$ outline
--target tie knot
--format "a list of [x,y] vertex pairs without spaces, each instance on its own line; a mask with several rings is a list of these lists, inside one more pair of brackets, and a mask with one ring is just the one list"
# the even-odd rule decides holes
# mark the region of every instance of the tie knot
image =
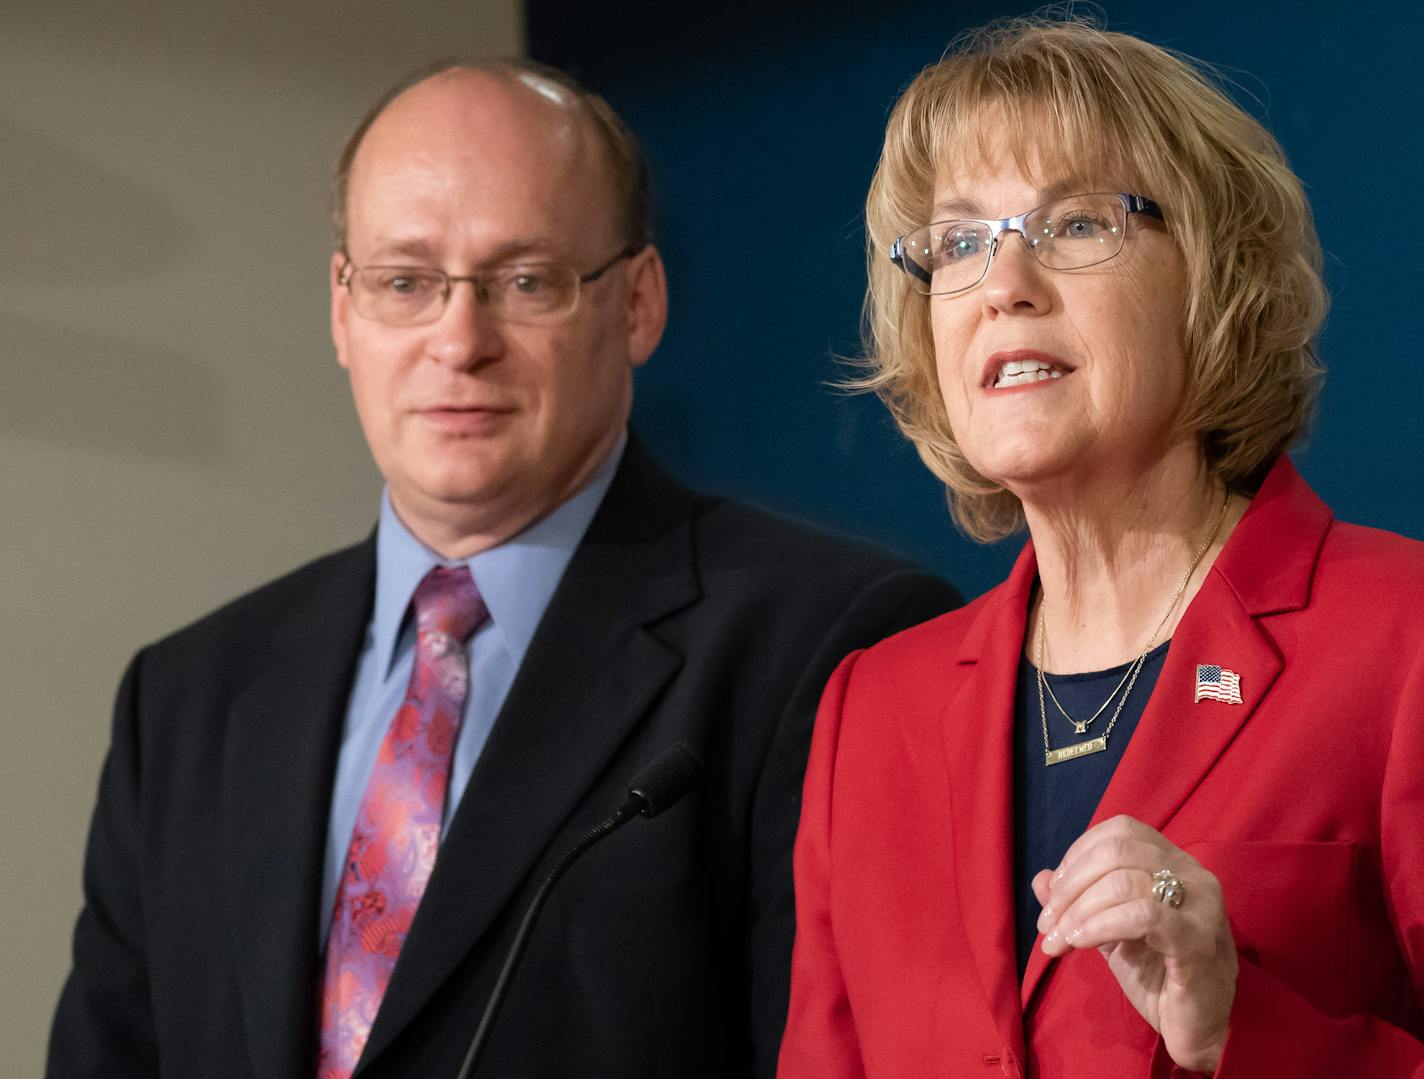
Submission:
[[488,616],[488,610],[466,566],[450,567],[437,566],[428,573],[418,586],[412,599],[419,636],[425,637],[432,633],[445,634],[464,645]]

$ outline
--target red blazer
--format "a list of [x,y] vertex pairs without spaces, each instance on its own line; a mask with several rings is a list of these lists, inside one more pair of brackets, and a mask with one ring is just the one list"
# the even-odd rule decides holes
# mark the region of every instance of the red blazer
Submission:
[[[1182,619],[1149,704],[1093,819],[1127,813],[1162,831],[1219,877],[1242,963],[1219,1079],[1283,1076],[1424,1076],[1424,598],[1424,543],[1337,522],[1284,459],[1275,466]],[[827,687],[816,728],[795,859],[798,922],[789,1019],[780,1056],[781,1079],[917,1079],[1008,1076],[1124,1079],[1181,1074],[1094,949],[1050,961],[1036,948],[1021,985],[1017,975],[1012,888],[1012,730],[1016,675],[1036,568],[1030,545],[1005,583],[968,606],[846,658]],[[1217,664],[1239,673],[1243,704],[1193,703],[1196,664]]]

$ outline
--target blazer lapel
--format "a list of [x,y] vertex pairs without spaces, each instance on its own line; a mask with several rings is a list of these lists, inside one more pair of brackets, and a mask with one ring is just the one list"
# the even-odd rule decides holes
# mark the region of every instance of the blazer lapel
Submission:
[[[454,818],[368,1041],[363,1063],[379,1055],[483,937],[538,868],[542,877],[548,847],[683,660],[648,628],[656,621],[694,601],[700,595],[693,562],[690,495],[660,474],[631,440],[618,474],[542,620]],[[582,809],[590,828],[616,807],[599,805]]]
[[[1332,515],[1305,485],[1285,457],[1275,466],[1217,560],[1175,632],[1165,664],[1135,732],[1093,816],[1091,825],[1125,813],[1162,832],[1269,694],[1282,668],[1281,658],[1257,619],[1306,606],[1315,563]],[[1194,702],[1197,665],[1217,665],[1240,675],[1241,705],[1206,700]],[[1035,946],[1025,973],[1022,998],[1025,1009],[1052,962]]]
[[[1219,756],[1264,699],[1280,670],[1280,658],[1213,568],[1176,631],[1166,661],[1137,728],[1088,826],[1125,813],[1160,831],[1205,776]],[[1193,704],[1196,664],[1217,664],[1240,674],[1243,704],[1231,705],[1210,701]],[[1021,998],[1025,1011],[1053,961],[1035,942],[1025,972]]]
[[245,1029],[255,1074],[280,1079],[305,1079],[315,1058],[314,1038],[321,946],[317,931],[331,787],[354,667],[369,618],[374,576],[374,539],[338,556],[312,586],[313,602],[297,608],[286,625],[273,634],[271,653],[258,661],[258,675],[230,708],[223,763],[225,837],[231,922],[235,927],[235,954]]
[[[1093,817],[1092,824],[1124,812],[1161,831],[1213,766],[1218,757],[1268,694],[1282,667],[1277,653],[1218,573],[1211,571],[1176,632],[1166,661],[1139,725]],[[1240,675],[1242,705],[1227,704],[1210,700],[1194,703],[1197,665],[1213,663]]]
[[[1136,732],[1093,818],[1093,824],[1119,813],[1127,813],[1163,831],[1242,727],[1266,699],[1281,670],[1281,657],[1258,621],[1263,616],[1301,609],[1307,604],[1314,566],[1332,516],[1309,490],[1284,457],[1270,475],[1211,570],[1174,635],[1166,663]],[[1241,705],[1194,699],[1198,665],[1215,665],[1239,674]]]
[[[965,930],[983,989],[1003,1037],[1017,1060],[1025,1059],[1024,1033],[1017,989],[1013,883],[1013,757],[1014,705],[1019,657],[1024,636],[1029,599],[1036,577],[1036,561],[1030,544],[1020,556],[1007,582],[965,635],[956,660],[961,667],[972,667],[945,710],[942,721],[950,794],[955,869]],[[973,745],[966,742],[965,731],[974,731]],[[969,782],[959,783],[956,778],[973,773]]]

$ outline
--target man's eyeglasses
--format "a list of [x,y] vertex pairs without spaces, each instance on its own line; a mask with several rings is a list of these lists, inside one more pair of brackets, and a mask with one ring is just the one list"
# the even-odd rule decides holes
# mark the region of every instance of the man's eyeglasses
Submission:
[[553,263],[517,264],[476,275],[453,276],[438,268],[411,266],[356,266],[348,260],[338,276],[338,283],[348,289],[354,309],[363,317],[394,326],[412,326],[433,323],[442,316],[455,282],[471,282],[477,300],[495,317],[509,323],[544,324],[559,322],[573,314],[583,285],[598,280],[617,263],[642,251],[642,245],[627,247],[589,273],[581,274],[570,266]]
[[997,220],[966,219],[936,222],[895,239],[890,250],[890,260],[908,275],[917,291],[929,295],[947,295],[965,291],[979,284],[986,275],[1005,232],[1017,232],[1034,258],[1043,266],[1057,270],[1082,269],[1108,261],[1120,253],[1124,246],[1128,214],[1141,213],[1163,220],[1163,213],[1156,203],[1142,196],[1120,193],[1089,193],[1060,198],[1014,217]]

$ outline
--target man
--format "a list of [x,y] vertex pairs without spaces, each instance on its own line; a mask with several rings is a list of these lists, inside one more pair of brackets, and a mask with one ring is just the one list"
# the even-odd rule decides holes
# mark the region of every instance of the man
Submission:
[[672,743],[686,742],[705,764],[703,787],[661,818],[629,825],[568,872],[535,932],[479,1072],[493,1077],[770,1075],[785,1014],[792,921],[790,855],[812,715],[827,674],[845,653],[954,605],[952,589],[899,563],[677,486],[626,433],[634,369],[650,357],[665,324],[663,264],[647,239],[645,177],[635,143],[604,104],[554,72],[507,64],[443,69],[388,97],[353,137],[338,174],[339,250],[331,261],[332,335],[386,491],[376,536],[251,594],[139,654],[123,682],[91,837],[74,961],[51,1035],[50,1076],[340,1077],[455,1076],[528,898],[565,849],[622,801],[630,775]]

